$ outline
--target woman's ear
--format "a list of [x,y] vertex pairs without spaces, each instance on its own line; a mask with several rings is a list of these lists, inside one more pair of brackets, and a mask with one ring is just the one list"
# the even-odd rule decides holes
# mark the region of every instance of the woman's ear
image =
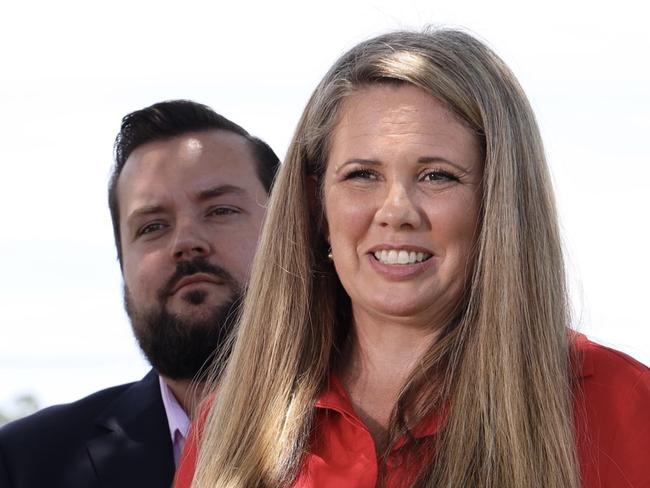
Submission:
[[325,215],[325,211],[319,182],[316,175],[307,175],[307,190],[308,194],[307,196],[309,203],[311,215],[316,218],[317,231],[327,242],[329,245],[329,234],[327,222]]

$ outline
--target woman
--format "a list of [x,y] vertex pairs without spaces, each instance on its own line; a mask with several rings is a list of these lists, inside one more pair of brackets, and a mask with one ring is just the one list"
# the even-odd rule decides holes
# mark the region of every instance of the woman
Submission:
[[650,371],[622,354],[595,345],[569,330],[568,303],[555,207],[538,129],[526,97],[511,72],[492,51],[467,34],[449,29],[423,33],[396,32],[363,42],[342,57],[319,84],[306,107],[275,187],[231,359],[220,381],[216,399],[192,438],[176,479],[179,486],[208,487],[377,487],[545,487],[650,486],[647,458],[650,448]]

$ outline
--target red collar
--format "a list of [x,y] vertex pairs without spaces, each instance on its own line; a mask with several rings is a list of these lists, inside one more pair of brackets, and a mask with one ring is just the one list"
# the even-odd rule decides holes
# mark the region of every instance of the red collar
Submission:
[[[333,410],[346,417],[351,421],[355,423],[363,423],[355,412],[348,394],[338,377],[334,374],[331,374],[325,387],[315,402],[316,409]],[[448,412],[447,407],[428,415],[414,427],[411,433],[415,438],[421,438],[434,435],[438,432],[446,417]],[[399,448],[407,440],[403,438],[398,441],[394,448]]]
[[574,373],[577,379],[582,379],[593,375],[594,371],[593,354],[588,354],[588,350],[593,347],[593,343],[583,334],[576,332],[572,332],[570,336],[572,343],[572,357]]

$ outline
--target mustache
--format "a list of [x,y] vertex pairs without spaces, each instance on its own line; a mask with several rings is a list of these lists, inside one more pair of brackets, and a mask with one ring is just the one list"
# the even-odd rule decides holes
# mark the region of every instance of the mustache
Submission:
[[181,261],[177,264],[176,269],[172,275],[158,292],[158,298],[162,301],[172,294],[172,291],[180,280],[186,276],[190,276],[194,274],[201,273],[210,274],[220,279],[230,286],[233,292],[237,292],[241,289],[238,283],[227,270],[217,265],[210,263],[205,257],[196,257],[190,260]]

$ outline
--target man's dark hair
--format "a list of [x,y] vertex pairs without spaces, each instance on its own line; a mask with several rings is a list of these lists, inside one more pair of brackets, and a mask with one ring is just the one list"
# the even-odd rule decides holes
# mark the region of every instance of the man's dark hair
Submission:
[[161,102],[123,116],[120,131],[117,136],[114,145],[115,164],[109,181],[108,198],[119,262],[122,264],[122,253],[120,240],[119,215],[117,196],[117,185],[119,177],[129,156],[136,148],[150,142],[168,139],[190,132],[213,130],[229,131],[242,136],[249,142],[256,162],[256,173],[266,191],[270,192],[279,164],[279,159],[271,148],[265,142],[251,135],[239,125],[218,114],[208,106],[188,100],[174,100]]

